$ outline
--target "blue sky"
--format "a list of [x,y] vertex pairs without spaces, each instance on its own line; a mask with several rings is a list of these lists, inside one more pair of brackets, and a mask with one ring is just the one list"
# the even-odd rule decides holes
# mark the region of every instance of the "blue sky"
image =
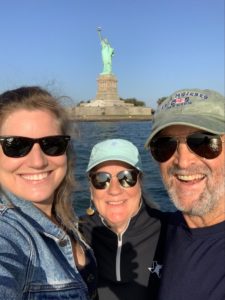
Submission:
[[224,0],[0,0],[0,92],[18,87],[22,85],[40,85],[59,95],[68,95],[74,103],[95,98],[97,87],[96,79],[102,71],[101,48],[96,29],[99,25],[102,29],[102,35],[108,39],[115,52],[113,59],[113,71],[118,80],[119,95],[124,98],[134,97],[145,102],[147,106],[155,107],[158,98],[169,95],[179,88],[207,88],[217,90],[224,95]]

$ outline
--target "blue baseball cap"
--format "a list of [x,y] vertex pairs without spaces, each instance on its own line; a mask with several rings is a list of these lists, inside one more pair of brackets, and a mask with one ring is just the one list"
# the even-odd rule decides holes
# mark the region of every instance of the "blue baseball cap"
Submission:
[[142,172],[142,165],[141,158],[139,152],[137,148],[134,144],[127,140],[121,139],[110,139],[103,141],[96,144],[92,149],[88,165],[86,172],[88,172],[95,167],[101,163],[114,160],[124,162],[132,166]]

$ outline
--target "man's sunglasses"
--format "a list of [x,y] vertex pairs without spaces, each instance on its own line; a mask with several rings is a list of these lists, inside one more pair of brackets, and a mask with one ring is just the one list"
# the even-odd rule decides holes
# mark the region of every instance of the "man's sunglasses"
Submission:
[[[120,184],[123,188],[128,188],[132,187],[136,185],[139,172],[138,170],[133,169],[131,170],[125,170],[121,171],[115,175],[117,178]],[[109,187],[112,176],[113,177],[110,173],[106,172],[98,172],[94,173],[90,173],[89,175],[89,178],[94,188],[99,189],[105,189]]]
[[6,156],[14,158],[17,158],[26,156],[31,150],[34,144],[37,143],[39,144],[41,149],[46,155],[51,156],[58,156],[64,154],[68,145],[68,143],[70,140],[70,136],[64,135],[58,135],[54,136],[48,136],[34,139],[32,138],[16,136],[12,136],[0,137],[0,143],[2,147],[3,152]]
[[190,151],[196,154],[200,157],[208,159],[213,159],[217,157],[221,153],[222,149],[222,145],[223,141],[222,142],[221,136],[206,132],[197,132],[189,135],[185,137],[161,136],[157,136],[152,139],[150,143],[150,149],[153,157],[157,161],[161,163],[165,162],[171,158],[177,149],[179,144],[182,139],[184,139]]

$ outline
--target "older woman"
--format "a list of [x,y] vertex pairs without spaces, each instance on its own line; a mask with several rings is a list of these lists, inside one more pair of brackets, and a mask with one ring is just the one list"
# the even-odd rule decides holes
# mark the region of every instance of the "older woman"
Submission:
[[[68,145],[70,141],[69,130],[69,121],[64,110],[50,93],[38,87],[22,87],[15,90],[8,91],[0,95],[0,246],[0,291],[1,299],[13,300],[30,299],[94,299],[96,291],[94,286],[95,278],[95,262],[90,249],[81,238],[77,228],[77,221],[73,213],[70,196],[74,185],[72,159]],[[88,278],[89,287],[85,282]]]
[[98,264],[99,283],[98,284],[99,300],[132,299],[151,299],[149,290],[150,282],[150,275],[155,276],[159,279],[160,275],[160,266],[157,260],[153,262],[153,260],[160,233],[161,223],[159,219],[161,215],[159,211],[151,207],[143,197],[142,185],[141,181],[142,175],[142,165],[140,156],[138,150],[135,145],[126,140],[120,139],[110,139],[101,142],[95,145],[92,150],[87,170],[90,186],[91,198],[96,209],[96,213],[91,207],[87,211],[89,215],[82,218],[81,227],[83,233],[93,248]]

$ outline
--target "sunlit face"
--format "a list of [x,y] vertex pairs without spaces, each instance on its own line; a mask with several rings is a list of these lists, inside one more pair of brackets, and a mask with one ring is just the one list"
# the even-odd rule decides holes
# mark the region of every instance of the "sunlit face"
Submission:
[[[3,152],[0,145],[0,182],[2,187],[8,190],[17,196],[34,203],[38,208],[52,206],[53,196],[55,191],[62,181],[66,173],[67,167],[67,159],[66,154],[58,156],[48,156],[43,153],[38,143],[36,143],[28,154],[24,157],[16,158],[7,157]],[[0,136],[21,136],[35,138],[62,134],[58,123],[54,115],[47,111],[37,110],[30,111],[23,109],[11,113],[4,121],[0,129]]]
[[107,172],[113,175],[111,179],[110,184],[107,189],[95,189],[90,182],[90,187],[92,198],[96,208],[100,214],[105,220],[109,226],[111,226],[114,231],[118,233],[124,230],[128,222],[132,216],[136,214],[138,210],[140,205],[141,193],[141,187],[140,183],[139,178],[135,186],[126,188],[122,187],[119,182],[115,175],[119,172],[123,170],[128,170],[132,168],[124,163],[116,161],[111,161],[100,165],[95,171],[98,172]]
[[[225,157],[224,142],[222,153],[217,158],[211,159],[206,159],[199,157],[188,149],[186,144],[182,142],[179,145],[178,149],[172,157],[167,161],[163,163],[160,163],[160,167],[164,183],[176,207],[180,210],[190,215],[199,216],[205,216],[210,213],[216,215],[224,213],[225,199],[224,181],[225,175]],[[163,130],[162,135],[179,136],[186,136],[193,132],[200,131],[195,128],[184,126],[171,126]],[[222,139],[225,139],[223,135]]]

